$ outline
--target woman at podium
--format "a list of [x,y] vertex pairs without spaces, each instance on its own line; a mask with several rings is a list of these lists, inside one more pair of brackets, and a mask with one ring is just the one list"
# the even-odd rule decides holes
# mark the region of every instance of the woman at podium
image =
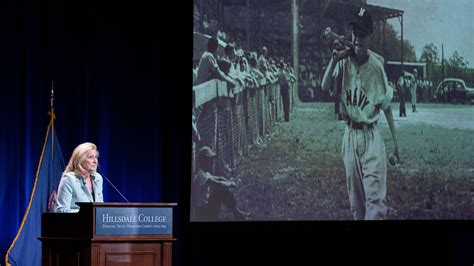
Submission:
[[59,186],[58,191],[56,204],[54,208],[54,212],[65,213],[75,213],[79,211],[79,206],[75,203],[80,202],[103,202],[103,195],[102,191],[103,185],[103,177],[97,172],[99,152],[96,145],[90,142],[86,142],[79,145],[75,148],[69,161],[62,175]]

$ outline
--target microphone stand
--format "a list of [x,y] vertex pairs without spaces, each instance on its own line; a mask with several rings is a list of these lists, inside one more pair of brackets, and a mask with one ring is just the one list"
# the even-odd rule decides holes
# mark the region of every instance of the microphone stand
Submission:
[[114,188],[127,203],[129,203],[129,202],[125,196],[119,191],[107,177],[101,173],[100,173],[102,177],[104,177],[105,180]]

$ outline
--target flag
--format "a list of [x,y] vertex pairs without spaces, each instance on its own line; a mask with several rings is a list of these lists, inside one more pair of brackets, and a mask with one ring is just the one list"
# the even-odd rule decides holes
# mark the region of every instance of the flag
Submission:
[[16,236],[6,254],[6,266],[41,266],[42,250],[41,241],[38,239],[41,235],[41,217],[43,212],[47,212],[51,195],[54,195],[60,180],[61,174],[65,167],[63,156],[54,127],[54,122],[55,116],[53,111],[50,112],[51,119],[47,129],[45,140],[39,162],[33,187],[28,206],[24,215]]

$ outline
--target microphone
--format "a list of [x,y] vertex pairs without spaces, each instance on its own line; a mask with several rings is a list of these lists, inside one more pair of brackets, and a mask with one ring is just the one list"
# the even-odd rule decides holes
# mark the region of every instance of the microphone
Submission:
[[119,191],[107,177],[101,173],[99,174],[114,188],[127,203],[129,203],[128,199]]

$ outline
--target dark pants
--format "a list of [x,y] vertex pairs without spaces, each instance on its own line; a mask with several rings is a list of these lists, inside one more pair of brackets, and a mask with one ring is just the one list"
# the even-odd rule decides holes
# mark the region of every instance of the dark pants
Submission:
[[280,93],[282,98],[283,107],[284,115],[284,120],[287,122],[289,122],[289,116],[290,98],[289,89],[288,85],[281,85],[280,89]]
[[399,116],[402,117],[406,117],[406,113],[405,100],[405,95],[403,94],[400,95],[400,99]]
[[209,220],[207,221],[217,220],[221,209],[221,205],[224,204],[228,209],[230,211],[235,214],[237,210],[236,202],[233,194],[228,188],[223,185],[218,184],[214,184],[211,188],[210,196],[207,204],[197,208],[196,213],[197,218],[201,220]]

